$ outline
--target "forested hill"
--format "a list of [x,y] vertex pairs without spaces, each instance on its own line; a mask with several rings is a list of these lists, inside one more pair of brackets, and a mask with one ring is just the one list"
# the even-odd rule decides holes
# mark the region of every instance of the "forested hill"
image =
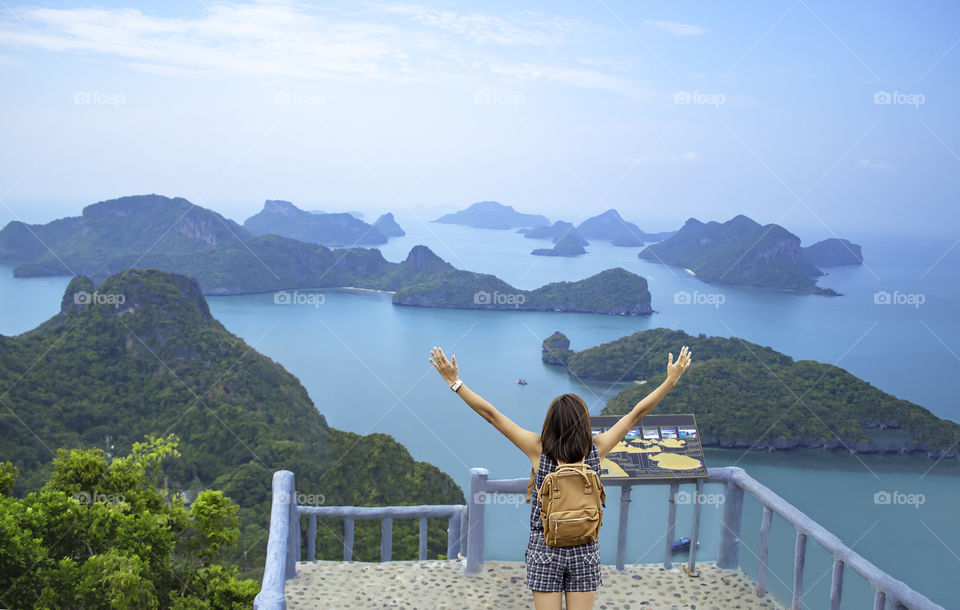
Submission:
[[[15,491],[19,495],[38,488],[49,474],[55,449],[103,447],[107,436],[112,437],[115,455],[127,455],[133,441],[142,441],[146,435],[179,435],[182,456],[166,470],[172,490],[221,489],[241,507],[242,545],[253,548],[247,556],[252,563],[265,547],[272,473],[280,468],[294,471],[299,492],[329,505],[350,504],[372,505],[462,503],[465,497],[452,478],[428,463],[414,461],[404,447],[383,433],[363,436],[330,428],[297,378],[235,336],[212,317],[195,279],[154,270],[133,270],[123,275],[113,275],[96,288],[85,276],[72,279],[64,295],[60,313],[33,330],[15,337],[0,336],[0,384],[8,389],[0,417],[0,461],[11,461],[21,470]],[[398,523],[394,530],[396,557],[415,557],[417,538],[415,526]],[[356,558],[377,558],[379,527],[361,530],[358,523]],[[445,552],[446,536],[443,523],[430,524],[430,553]],[[336,544],[325,545],[330,558],[339,556]]]
[[956,456],[960,430],[959,423],[937,417],[925,408],[887,393],[837,366],[808,360],[798,360],[767,347],[736,338],[692,336],[682,331],[657,328],[638,332],[608,343],[577,352],[570,351],[568,338],[557,332],[543,343],[543,359],[545,363],[565,365],[569,374],[581,379],[637,382],[610,399],[602,414],[624,414],[664,380],[669,351],[676,357],[682,345],[689,346],[693,356],[692,366],[656,409],[655,413],[694,413],[705,445],[783,449],[798,447],[817,447],[864,452],[923,452],[932,457]]

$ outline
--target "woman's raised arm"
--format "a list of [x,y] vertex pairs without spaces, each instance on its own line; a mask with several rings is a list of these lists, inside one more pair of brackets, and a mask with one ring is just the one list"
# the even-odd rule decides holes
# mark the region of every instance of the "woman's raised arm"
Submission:
[[671,352],[669,355],[667,369],[667,377],[662,384],[637,403],[631,411],[620,418],[617,423],[605,432],[595,436],[593,441],[597,446],[601,458],[607,455],[625,436],[637,423],[642,417],[651,411],[665,397],[689,366],[691,361],[691,354],[686,346],[683,346],[675,363]]
[[471,390],[460,380],[455,355],[451,357],[452,362],[447,359],[441,348],[434,347],[428,360],[434,367],[451,388],[459,382],[455,391],[473,410],[490,423],[524,453],[530,459],[532,464],[538,463],[541,450],[540,436],[519,426],[509,418],[497,410],[493,405]]

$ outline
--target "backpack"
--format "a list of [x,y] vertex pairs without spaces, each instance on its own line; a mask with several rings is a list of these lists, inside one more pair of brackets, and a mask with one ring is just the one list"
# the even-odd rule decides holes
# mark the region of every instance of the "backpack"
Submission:
[[[546,545],[554,547],[573,546],[595,541],[598,537],[605,505],[605,489],[596,472],[582,461],[576,463],[559,465],[554,471],[548,474],[538,492],[541,508],[541,517]],[[529,503],[535,474],[533,470],[525,499]]]

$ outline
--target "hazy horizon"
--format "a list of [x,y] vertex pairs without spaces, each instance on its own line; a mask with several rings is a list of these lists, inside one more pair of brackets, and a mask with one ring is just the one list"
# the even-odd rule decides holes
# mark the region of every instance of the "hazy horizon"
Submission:
[[481,200],[496,200],[522,211],[577,223],[612,207],[647,231],[675,230],[688,218],[724,221],[739,213],[788,228],[808,243],[825,237],[875,233],[946,234],[956,230],[960,136],[953,111],[960,58],[954,27],[959,7],[949,3],[872,5],[798,1],[722,7],[709,3],[637,5],[625,2],[460,5],[448,2],[314,5],[288,1],[131,3],[15,2],[0,10],[0,73],[5,80],[0,167],[0,218],[40,222],[79,213],[84,205],[130,194],[181,196],[239,222],[260,210],[265,199],[287,199],[303,209],[362,212],[428,220]]

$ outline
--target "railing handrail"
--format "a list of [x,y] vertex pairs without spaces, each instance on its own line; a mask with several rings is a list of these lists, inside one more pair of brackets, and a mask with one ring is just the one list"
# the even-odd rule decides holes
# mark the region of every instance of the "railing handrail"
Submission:
[[423,517],[449,517],[464,510],[465,505],[404,505],[382,506],[352,506],[348,505],[328,506],[297,506],[298,513],[302,515],[315,515],[327,517],[351,517],[357,519],[378,519],[386,517],[416,518]]

